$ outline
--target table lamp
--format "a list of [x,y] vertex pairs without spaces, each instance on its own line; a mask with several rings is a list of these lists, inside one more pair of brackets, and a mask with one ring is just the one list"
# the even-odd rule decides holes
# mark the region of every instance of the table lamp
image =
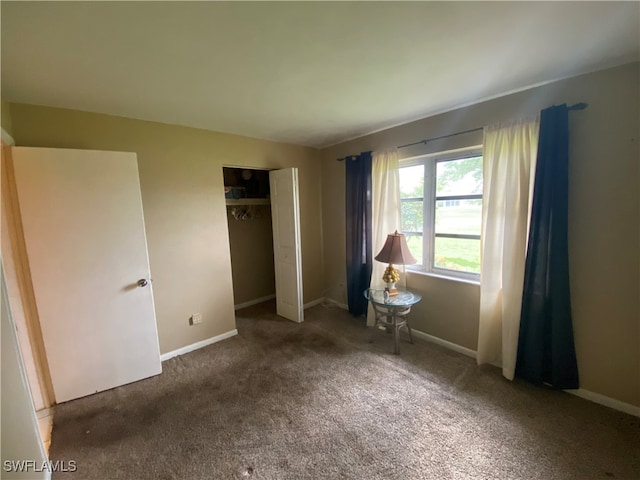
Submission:
[[416,263],[416,259],[412,255],[407,245],[405,235],[400,233],[396,230],[393,234],[389,234],[383,247],[379,253],[375,256],[375,260],[388,264],[382,278],[386,285],[386,288],[391,296],[397,295],[397,290],[395,287],[396,282],[399,281],[400,277],[398,270],[394,268],[393,264],[399,264],[404,265]]

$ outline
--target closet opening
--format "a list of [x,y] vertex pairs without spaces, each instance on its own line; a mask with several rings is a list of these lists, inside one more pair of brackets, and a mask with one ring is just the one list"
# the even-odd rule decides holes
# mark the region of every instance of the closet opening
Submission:
[[223,167],[223,172],[230,250],[235,311],[255,305],[260,305],[260,309],[275,313],[276,309],[275,299],[276,295],[273,238],[269,176],[269,170],[247,168]]

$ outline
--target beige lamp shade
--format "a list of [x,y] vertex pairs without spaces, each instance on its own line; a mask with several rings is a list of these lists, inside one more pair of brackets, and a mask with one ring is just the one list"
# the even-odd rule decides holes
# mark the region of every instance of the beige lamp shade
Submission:
[[412,255],[407,245],[405,235],[395,231],[394,233],[388,235],[385,244],[379,253],[375,256],[375,260],[386,263],[399,265],[400,264],[405,265],[418,263]]

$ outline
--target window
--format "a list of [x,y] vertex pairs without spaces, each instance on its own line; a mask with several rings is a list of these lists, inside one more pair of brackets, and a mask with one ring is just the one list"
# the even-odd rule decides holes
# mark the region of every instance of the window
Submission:
[[480,244],[483,182],[482,173],[482,151],[480,147],[411,158],[400,162],[400,185],[402,232],[406,235],[408,245],[418,263],[408,268],[449,276],[478,280],[480,272]]

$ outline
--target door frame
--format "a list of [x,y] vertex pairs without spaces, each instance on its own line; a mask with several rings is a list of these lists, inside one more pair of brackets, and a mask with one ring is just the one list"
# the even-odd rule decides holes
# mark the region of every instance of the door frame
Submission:
[[33,403],[39,411],[50,408],[55,404],[55,399],[35,300],[19,211],[11,151],[11,147],[15,146],[14,140],[5,130],[1,128],[2,168],[2,214],[7,223],[7,237],[2,249],[5,269],[5,280],[14,322],[19,332],[25,332],[17,337],[21,347],[20,352],[29,383]]

